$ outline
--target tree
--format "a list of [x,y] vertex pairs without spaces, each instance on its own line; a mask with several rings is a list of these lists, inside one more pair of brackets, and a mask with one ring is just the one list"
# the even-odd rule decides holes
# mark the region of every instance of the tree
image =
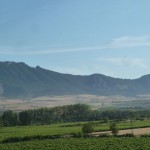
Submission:
[[92,133],[94,130],[94,125],[91,123],[88,123],[84,124],[82,128],[82,132],[85,134],[88,133]]
[[3,126],[2,119],[1,115],[0,118],[0,128]]
[[2,122],[4,126],[14,126],[18,124],[18,119],[17,114],[11,111],[7,111],[3,113],[2,118]]
[[111,125],[110,123],[110,129],[112,133],[112,134],[116,136],[118,134],[119,130],[116,123],[112,123]]
[[31,123],[31,118],[28,112],[26,111],[21,112],[19,114],[19,118],[21,125],[30,125]]
[[108,123],[109,121],[108,117],[104,117],[103,120],[104,123]]

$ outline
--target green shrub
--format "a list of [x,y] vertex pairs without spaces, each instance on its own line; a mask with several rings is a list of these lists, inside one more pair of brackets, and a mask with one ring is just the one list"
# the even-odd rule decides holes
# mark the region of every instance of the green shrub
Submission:
[[84,124],[82,128],[82,132],[85,134],[88,133],[92,133],[94,130],[94,125],[93,124],[89,122],[89,123]]

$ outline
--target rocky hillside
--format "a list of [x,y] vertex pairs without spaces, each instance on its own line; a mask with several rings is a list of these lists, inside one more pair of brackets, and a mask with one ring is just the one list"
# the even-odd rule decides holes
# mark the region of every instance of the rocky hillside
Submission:
[[142,78],[132,80],[128,79],[122,79],[114,78],[99,74],[95,74],[87,76],[76,75],[66,74],[59,73],[44,69],[38,66],[35,68],[29,66],[24,63],[20,62],[21,63],[11,62],[0,62],[0,96],[3,97],[23,97],[30,98],[28,97],[47,96],[52,95],[75,94],[86,94],[109,95],[115,95],[113,94],[122,95],[134,95],[141,94],[150,93],[150,75],[146,75],[141,77]]

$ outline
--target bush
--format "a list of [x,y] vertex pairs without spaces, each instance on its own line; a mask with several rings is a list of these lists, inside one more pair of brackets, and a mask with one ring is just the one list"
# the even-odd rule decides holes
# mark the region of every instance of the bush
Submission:
[[79,133],[74,133],[73,136],[75,138],[79,138],[83,137],[83,133],[81,132],[77,132]]
[[112,136],[106,133],[102,133],[104,134],[101,134],[97,137],[110,137]]
[[150,135],[150,134],[144,134],[139,137],[148,137],[149,139]]
[[119,130],[116,123],[112,123],[111,125],[110,123],[110,129],[112,133],[112,134],[116,136],[118,134]]
[[123,136],[127,137],[134,137],[136,136],[132,133],[128,133]]
[[88,123],[84,124],[82,128],[82,132],[85,134],[88,133],[92,133],[94,130],[94,125],[91,123]]
[[126,133],[128,134],[118,135],[116,136],[118,137],[135,137],[135,135],[131,133]]

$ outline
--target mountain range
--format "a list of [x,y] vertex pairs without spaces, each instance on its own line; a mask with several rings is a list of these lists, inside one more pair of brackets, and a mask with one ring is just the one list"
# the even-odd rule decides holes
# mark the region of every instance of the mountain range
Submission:
[[83,75],[85,76],[79,75],[64,74],[44,69],[38,66],[34,68],[29,66],[22,62],[18,62],[20,63],[5,61],[7,62],[0,62],[0,97],[21,98],[29,98],[41,96],[62,95],[80,94],[84,94],[107,95],[131,95],[146,94],[150,93],[150,75],[146,75],[141,77],[137,79],[123,79],[115,78],[107,76],[101,74]]

